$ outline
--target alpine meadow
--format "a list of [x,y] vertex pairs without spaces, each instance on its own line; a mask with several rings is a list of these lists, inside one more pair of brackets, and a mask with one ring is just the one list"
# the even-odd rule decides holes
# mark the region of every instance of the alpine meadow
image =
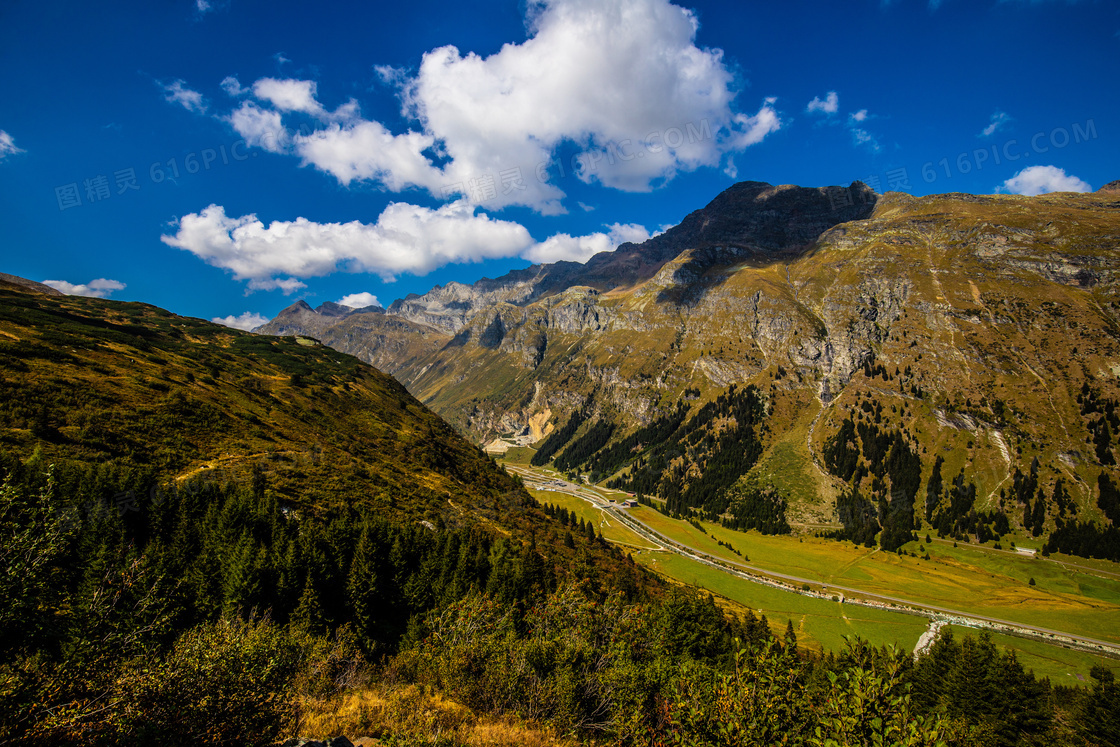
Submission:
[[1109,94],[1120,71],[1120,13],[1108,3],[1047,0],[862,0],[842,6],[654,0],[495,0],[417,5],[189,0],[99,8],[69,1],[16,3],[0,13],[0,46],[10,67],[0,91],[0,209],[0,745],[614,747],[1120,747],[1120,100]]

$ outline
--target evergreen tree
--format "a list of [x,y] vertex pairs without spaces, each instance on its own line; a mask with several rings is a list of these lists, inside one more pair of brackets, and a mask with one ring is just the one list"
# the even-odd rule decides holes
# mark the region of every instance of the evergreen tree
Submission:
[[322,634],[325,630],[323,607],[310,574],[308,574],[301,597],[291,618],[291,624],[295,629],[318,635]]
[[378,585],[378,567],[375,556],[375,542],[371,528],[368,523],[363,529],[352,560],[347,582],[347,596],[354,614],[354,618],[360,642],[367,651],[371,651],[380,637],[378,627],[379,620],[378,613],[382,611],[383,602]]
[[1090,675],[1094,682],[1092,690],[1081,698],[1076,713],[1075,725],[1080,735],[1086,740],[1086,744],[1100,745],[1100,747],[1120,747],[1120,688],[1115,681],[1113,671],[1098,665],[1091,668]]
[[1036,537],[1040,536],[1044,528],[1047,512],[1046,500],[1044,494],[1040,491],[1034,504],[1034,508],[1031,517],[1031,528],[1032,536]]
[[981,723],[994,713],[996,702],[1001,695],[998,691],[993,676],[993,665],[998,654],[988,634],[985,630],[977,640],[967,636],[962,644],[960,655],[948,674],[945,686],[945,707],[949,716],[963,718],[972,723]]

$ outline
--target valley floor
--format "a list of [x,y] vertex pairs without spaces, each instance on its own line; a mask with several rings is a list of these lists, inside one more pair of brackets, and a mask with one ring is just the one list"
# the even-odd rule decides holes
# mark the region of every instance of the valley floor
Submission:
[[792,620],[803,645],[837,651],[846,635],[857,635],[876,644],[893,644],[913,650],[931,624],[950,624],[954,629],[989,628],[1000,644],[1015,650],[1024,665],[1060,684],[1082,685],[1093,665],[1120,659],[1120,570],[1114,564],[1077,558],[1051,559],[943,541],[905,547],[901,555],[808,536],[764,536],[754,532],[738,532],[705,521],[698,526],[671,518],[645,506],[621,508],[614,503],[629,496],[597,486],[572,484],[553,471],[506,462],[507,469],[521,477],[539,501],[563,507],[595,525],[606,539],[631,551],[635,561],[672,580],[708,590],[734,604],[765,614],[776,631]]

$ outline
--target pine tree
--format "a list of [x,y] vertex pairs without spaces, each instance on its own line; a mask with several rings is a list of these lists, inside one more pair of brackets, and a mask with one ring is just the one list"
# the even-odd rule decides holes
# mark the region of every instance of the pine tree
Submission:
[[1031,530],[1033,536],[1037,537],[1042,533],[1045,523],[1047,513],[1046,500],[1044,494],[1040,491],[1034,505],[1031,520],[1032,525]]
[[378,639],[377,630],[377,614],[381,605],[378,583],[378,574],[374,552],[374,541],[368,523],[363,529],[351,563],[347,581],[347,597],[353,613],[360,640],[367,651],[371,650]]
[[948,674],[945,688],[947,713],[952,717],[961,717],[972,723],[979,723],[993,713],[1000,696],[993,675],[997,652],[988,632],[984,631],[977,640],[967,636],[962,645],[959,657]]
[[326,629],[323,610],[321,602],[310,573],[305,583],[304,589],[296,608],[292,615],[291,624],[293,628],[314,634],[320,635],[324,633]]
[[1082,697],[1077,710],[1076,727],[1087,743],[1120,747],[1120,688],[1115,681],[1114,672],[1102,666],[1093,666],[1089,673],[1094,682],[1093,689]]
[[246,531],[242,535],[224,570],[224,608],[227,613],[235,615],[248,613],[249,609],[261,594],[261,553],[266,551],[263,547],[257,548],[250,533]]

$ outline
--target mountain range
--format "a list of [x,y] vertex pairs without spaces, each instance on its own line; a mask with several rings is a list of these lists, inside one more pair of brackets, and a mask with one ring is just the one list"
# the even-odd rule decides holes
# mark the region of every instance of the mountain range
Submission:
[[[1117,295],[1120,237],[1120,182],[1094,192],[1035,196],[949,194],[917,197],[895,192],[879,196],[864,185],[814,188],[743,181],[659,236],[575,263],[539,265],[469,285],[453,283],[396,301],[384,310],[293,304],[257,332],[276,335],[309,335],[391,373],[417,397],[479,444],[501,437],[535,443],[564,466],[688,509],[720,514],[758,494],[787,507],[791,523],[857,535],[867,504],[877,531],[903,506],[916,515],[904,528],[938,527],[948,534],[1042,536],[1075,521],[1095,520],[1107,528],[1110,487],[1117,479],[1113,449],[1120,368],[1120,299]],[[749,390],[762,411],[747,435],[728,408]],[[729,455],[744,438],[758,448],[729,467]]]

